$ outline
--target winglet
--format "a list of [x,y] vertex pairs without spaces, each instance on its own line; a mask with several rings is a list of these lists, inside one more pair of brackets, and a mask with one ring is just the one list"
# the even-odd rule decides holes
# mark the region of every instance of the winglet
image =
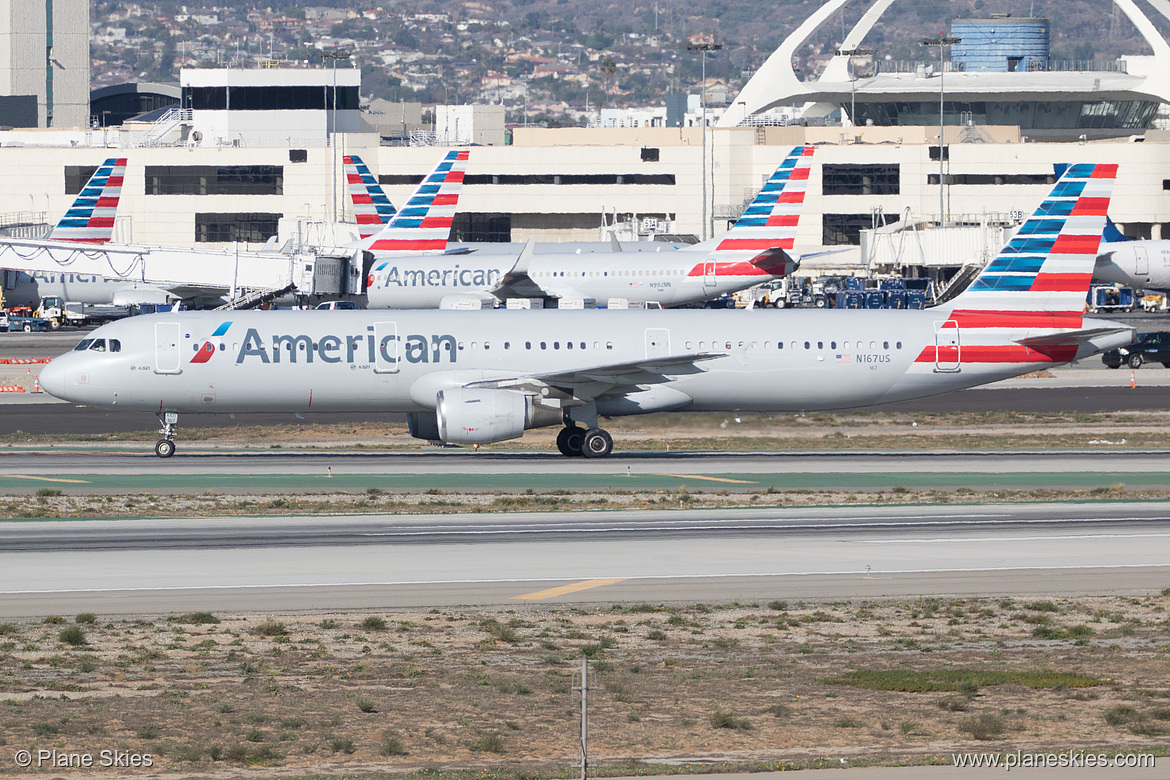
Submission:
[[421,183],[404,207],[393,216],[387,225],[370,239],[368,249],[378,255],[394,253],[429,254],[441,253],[446,249],[465,173],[470,150],[452,150],[446,154],[434,170]]
[[82,189],[71,207],[48,235],[47,239],[87,243],[107,243],[112,239],[116,212],[123,184],[127,158],[109,158],[102,163]]

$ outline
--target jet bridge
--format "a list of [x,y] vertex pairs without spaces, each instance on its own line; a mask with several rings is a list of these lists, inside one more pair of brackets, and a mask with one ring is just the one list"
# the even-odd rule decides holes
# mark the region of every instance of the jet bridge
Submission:
[[32,274],[68,274],[147,284],[170,290],[179,297],[229,295],[234,298],[246,291],[252,293],[292,289],[299,295],[340,295],[361,293],[364,279],[362,250],[354,248],[305,249],[289,252],[244,250],[231,246],[220,250],[119,245],[90,245],[44,240],[0,238],[0,267]]

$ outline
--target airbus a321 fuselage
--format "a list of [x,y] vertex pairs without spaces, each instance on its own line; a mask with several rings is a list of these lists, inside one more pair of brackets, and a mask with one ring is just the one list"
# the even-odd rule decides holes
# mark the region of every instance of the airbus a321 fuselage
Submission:
[[765,315],[733,311],[477,311],[195,312],[132,318],[104,326],[41,371],[41,386],[54,396],[87,405],[158,413],[165,424],[155,452],[171,456],[178,414],[208,412],[408,411],[414,436],[457,444],[479,444],[517,438],[528,428],[564,424],[557,443],[564,455],[606,456],[613,441],[597,424],[601,417],[681,410],[788,411],[849,408],[918,398],[970,387],[1067,362],[1128,343],[1133,329],[1117,323],[1083,318],[1082,310],[1116,165],[1072,166],[1034,215],[966,291],[942,306],[926,310],[786,311]]

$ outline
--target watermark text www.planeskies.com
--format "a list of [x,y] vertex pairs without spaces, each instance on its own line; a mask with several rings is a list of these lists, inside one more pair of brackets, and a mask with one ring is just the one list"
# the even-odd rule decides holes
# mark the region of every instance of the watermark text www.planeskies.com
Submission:
[[1155,755],[1142,753],[1096,753],[1085,750],[1070,750],[1058,752],[1039,753],[1018,751],[1005,753],[969,753],[952,755],[953,766],[960,768],[1001,768],[1007,771],[1017,769],[1070,768],[1155,768]]

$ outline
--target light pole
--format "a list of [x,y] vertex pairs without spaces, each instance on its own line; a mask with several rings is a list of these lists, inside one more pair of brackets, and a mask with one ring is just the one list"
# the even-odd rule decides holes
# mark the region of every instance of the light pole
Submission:
[[835,54],[848,56],[848,61],[851,89],[851,108],[849,118],[852,126],[857,126],[855,107],[855,88],[856,76],[853,66],[853,57],[857,55],[869,55],[874,53],[874,49],[853,48],[855,49],[837,49]]
[[328,142],[331,149],[331,202],[332,206],[331,215],[334,222],[339,221],[337,214],[337,173],[336,168],[337,160],[336,139],[336,114],[337,106],[336,91],[337,87],[336,76],[336,65],[339,60],[347,59],[351,56],[348,51],[338,50],[336,47],[330,50],[321,50],[321,56],[332,61],[333,68],[332,110],[330,114],[330,120],[327,124],[328,136]]
[[944,201],[945,188],[944,177],[944,117],[945,95],[944,87],[945,57],[946,46],[961,42],[961,38],[941,36],[933,38],[925,38],[921,40],[923,46],[938,46],[940,53],[940,126],[939,146],[940,208],[940,226],[944,224],[946,212]]
[[700,51],[701,55],[702,89],[700,96],[701,104],[702,160],[702,237],[704,241],[708,238],[709,233],[713,233],[713,225],[708,218],[707,199],[707,167],[706,130],[707,126],[705,94],[706,90],[705,67],[706,55],[708,51],[716,51],[723,48],[722,43],[716,43],[711,36],[702,35],[693,37],[686,45],[686,49],[690,51]]

